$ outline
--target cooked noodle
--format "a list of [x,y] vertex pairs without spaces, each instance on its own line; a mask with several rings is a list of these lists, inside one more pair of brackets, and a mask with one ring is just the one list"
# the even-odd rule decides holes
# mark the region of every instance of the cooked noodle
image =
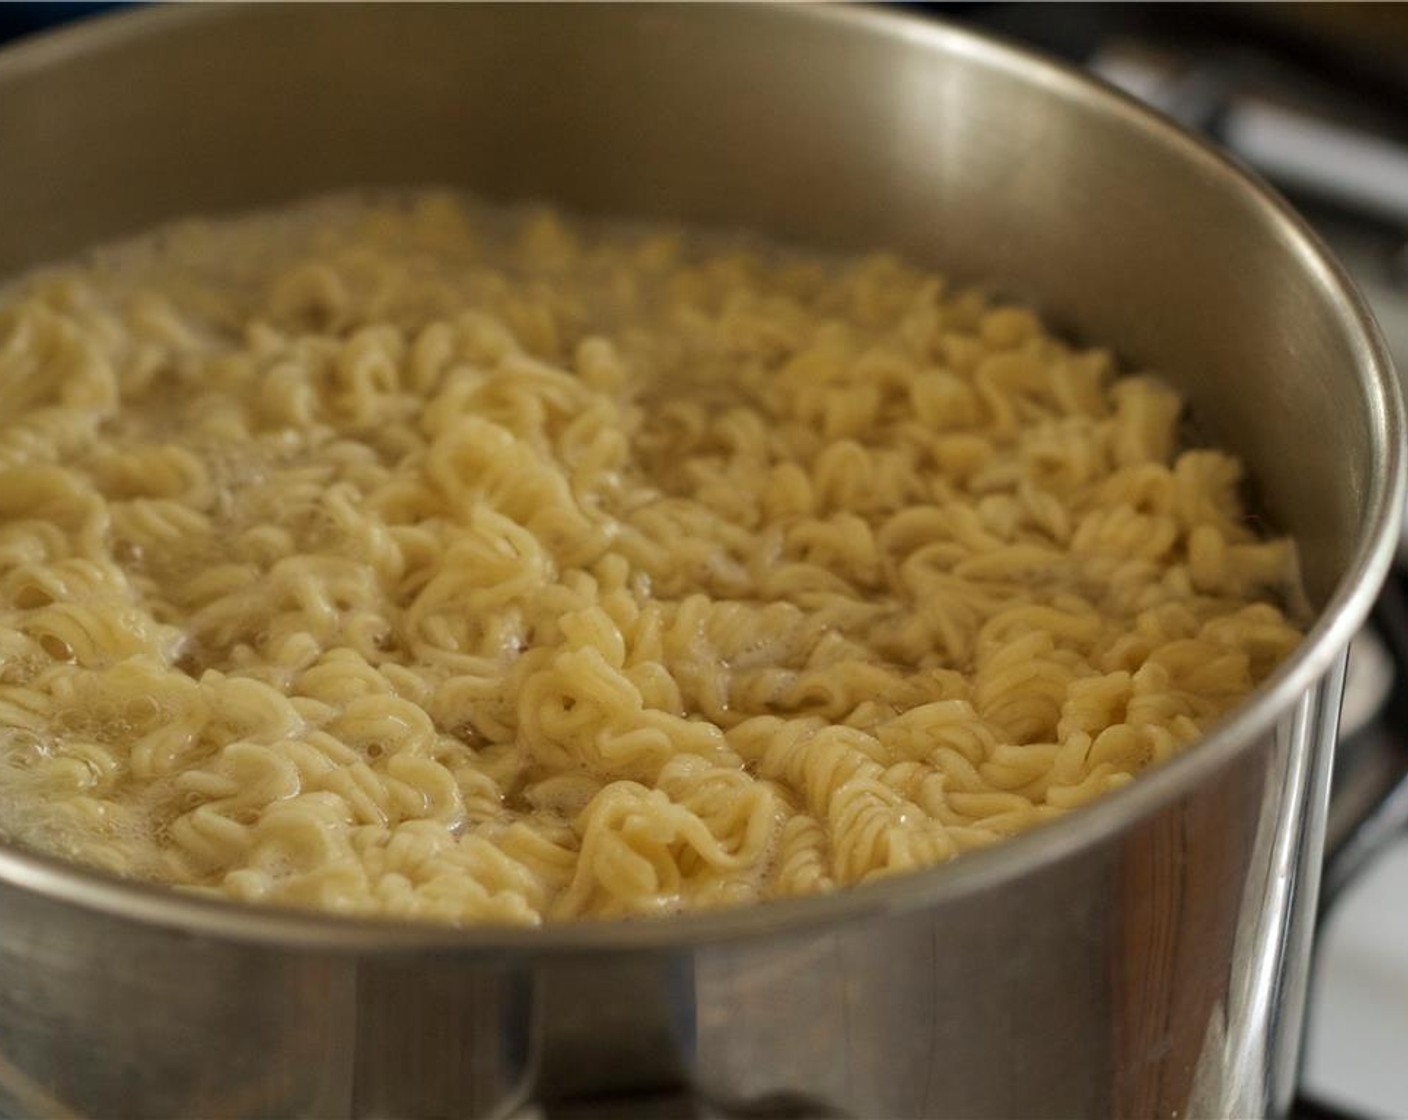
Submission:
[[1109,354],[1062,344],[1028,310],[994,303],[890,257],[836,261],[683,234],[573,226],[550,214],[496,214],[445,194],[333,200],[239,221],[185,224],[12,286],[0,315],[0,827],[19,842],[112,871],[248,900],[467,923],[646,914],[819,892],[938,863],[1024,830],[1114,790],[1195,740],[1295,647],[1293,550],[1252,530],[1239,497],[1240,465],[1224,452],[1179,446],[1180,397],[1153,376],[1114,377]]

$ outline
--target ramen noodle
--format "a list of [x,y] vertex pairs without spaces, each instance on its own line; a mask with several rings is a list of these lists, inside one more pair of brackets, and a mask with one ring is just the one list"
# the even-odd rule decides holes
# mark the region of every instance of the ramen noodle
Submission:
[[1109,354],[1060,342],[1032,315],[888,256],[838,260],[703,235],[571,223],[549,212],[496,212],[453,195],[325,199],[256,218],[183,224],[12,284],[0,310],[0,826],[13,842],[119,874],[252,901],[461,923],[643,915],[823,892],[939,863],[1021,832],[1115,790],[1196,740],[1295,647],[1293,550],[1256,533],[1239,497],[1240,465],[1229,454],[1180,443],[1181,399],[1153,375],[1115,377]]

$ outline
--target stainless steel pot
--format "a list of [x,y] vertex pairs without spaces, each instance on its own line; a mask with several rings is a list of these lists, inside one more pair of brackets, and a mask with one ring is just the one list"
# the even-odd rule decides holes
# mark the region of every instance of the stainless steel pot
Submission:
[[956,30],[869,10],[739,7],[326,7],[141,10],[0,53],[0,275],[178,214],[242,209],[346,184],[452,181],[501,197],[544,196],[578,208],[741,225],[828,247],[892,246],[962,277],[999,278],[1070,331],[1116,343],[1128,360],[1160,368],[1188,393],[1204,432],[1247,458],[1268,514],[1300,539],[1307,587],[1320,612],[1310,639],[1264,688],[1200,746],[1101,804],[1007,844],[932,871],[831,897],[657,923],[570,925],[536,932],[418,928],[238,908],[133,886],[0,846],[0,1112],[28,1115],[467,1117],[636,1106],[745,1114],[970,1117],[1264,1115],[1285,1108],[1292,1085],[1345,649],[1388,565],[1404,488],[1401,408],[1377,333],[1340,271],[1284,205],[1208,149],[1124,99],[1052,64]]

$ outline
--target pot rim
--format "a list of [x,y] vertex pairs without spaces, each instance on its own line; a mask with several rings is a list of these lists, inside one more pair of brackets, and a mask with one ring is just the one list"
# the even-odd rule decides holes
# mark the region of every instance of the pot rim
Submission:
[[[135,922],[261,945],[355,953],[468,952],[518,956],[547,950],[584,953],[683,949],[751,936],[829,932],[839,922],[877,918],[925,907],[996,886],[1088,848],[1169,804],[1253,746],[1333,667],[1366,617],[1394,557],[1408,480],[1404,449],[1404,408],[1389,354],[1370,312],[1345,272],[1305,222],[1267,183],[1168,118],[1075,67],[985,34],[943,22],[873,8],[784,5],[790,18],[832,22],[864,34],[932,46],[945,55],[981,62],[1147,131],[1212,177],[1248,194],[1354,336],[1355,367],[1377,459],[1369,479],[1359,543],[1344,574],[1297,650],[1246,700],[1192,748],[1101,799],[1028,832],[933,868],[890,877],[830,894],[659,918],[572,921],[529,928],[488,925],[465,927],[338,915],[205,897],[164,886],[126,880],[0,841],[0,884]],[[165,28],[228,17],[230,7],[196,5],[154,8],[104,15],[0,49],[0,90],[5,79]]]

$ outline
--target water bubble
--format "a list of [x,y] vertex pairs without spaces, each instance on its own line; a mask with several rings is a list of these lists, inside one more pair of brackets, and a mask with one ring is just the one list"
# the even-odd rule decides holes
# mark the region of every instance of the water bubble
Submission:
[[56,661],[65,662],[73,661],[75,657],[75,652],[69,644],[61,638],[51,633],[44,633],[38,639],[40,646],[47,655]]
[[52,604],[55,600],[45,589],[35,584],[27,584],[18,589],[14,597],[14,605],[20,610],[29,610],[41,608]]
[[161,714],[161,706],[157,700],[149,696],[142,696],[129,698],[124,708],[124,717],[130,724],[140,725],[156,718]]

